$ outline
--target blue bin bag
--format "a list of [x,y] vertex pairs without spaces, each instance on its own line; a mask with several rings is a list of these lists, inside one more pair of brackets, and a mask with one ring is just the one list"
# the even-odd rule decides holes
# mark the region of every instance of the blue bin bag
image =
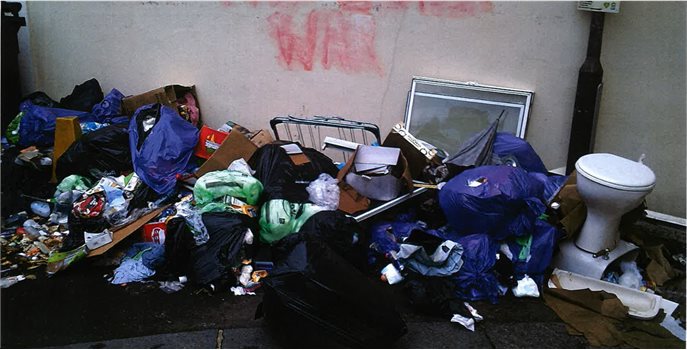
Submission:
[[[176,175],[184,172],[199,137],[199,130],[184,119],[172,108],[156,104],[148,104],[137,109],[129,124],[129,138],[134,170],[141,180],[159,194],[165,195],[173,191],[176,184]],[[138,126],[136,121],[139,114],[149,109],[160,107],[158,119],[146,138],[142,141],[141,148],[137,147],[139,140]]]
[[466,170],[453,178],[439,191],[439,203],[450,225],[458,234],[463,235],[478,233],[487,233],[498,241],[510,236],[522,236],[531,233],[534,229],[536,219],[547,209],[542,201],[544,187],[542,183],[533,178],[525,170],[504,165],[484,166]]
[[87,112],[57,108],[52,108],[36,105],[27,99],[20,104],[20,109],[24,114],[20,122],[19,135],[19,144],[24,147],[32,145],[39,146],[49,146],[54,144],[54,136],[56,119],[60,117],[70,117],[74,116],[78,117],[80,123],[95,122],[113,124],[128,123],[128,117],[121,118],[121,106],[124,95],[116,89],[112,89],[104,98],[101,102],[93,106],[91,113]]
[[122,114],[121,111],[122,100],[124,96],[121,92],[116,89],[112,89],[104,98],[100,103],[96,104],[92,107],[91,114],[98,118],[102,118],[114,116],[119,116]]
[[493,154],[500,158],[502,162],[512,164],[529,172],[547,173],[548,172],[542,160],[527,141],[509,133],[502,132],[498,132],[494,141],[493,148]]
[[50,146],[54,144],[54,136],[57,117],[77,117],[80,122],[84,122],[97,121],[95,117],[89,113],[85,112],[56,108],[52,108],[35,105],[27,101],[21,104],[22,110],[24,114],[21,120],[19,130],[19,146],[26,147],[33,145],[38,147],[45,146]]
[[544,275],[551,262],[555,247],[562,236],[562,232],[555,227],[544,220],[540,219],[536,221],[535,228],[528,245],[519,244],[516,239],[511,239],[507,240],[507,245],[511,256],[507,256],[513,263],[515,280],[519,280],[523,278],[525,274],[529,275],[537,284],[541,289],[544,281]]
[[463,248],[462,258],[463,262],[462,266],[458,272],[452,277],[456,285],[456,295],[459,299],[470,301],[487,300],[496,304],[499,294],[498,280],[493,268],[496,262],[496,256],[499,246],[488,234],[474,234],[461,237],[457,241]]
[[368,231],[370,238],[370,257],[378,254],[385,255],[392,251],[398,252],[400,248],[400,243],[407,237],[413,229],[424,229],[426,225],[420,222],[415,219],[415,213],[411,212],[409,213],[400,213],[395,217],[393,221],[377,221],[372,223],[369,227]]
[[544,185],[544,191],[543,198],[547,204],[550,202],[567,180],[569,176],[557,175],[549,175],[541,173],[535,173],[533,172],[529,175]]

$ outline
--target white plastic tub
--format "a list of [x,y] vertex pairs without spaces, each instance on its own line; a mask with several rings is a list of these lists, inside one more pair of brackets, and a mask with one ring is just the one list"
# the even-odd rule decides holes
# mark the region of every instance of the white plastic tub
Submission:
[[[661,296],[628,288],[621,285],[599,280],[556,268],[552,274],[557,276],[561,288],[568,290],[574,290],[589,289],[593,291],[598,291],[602,290],[616,295],[623,304],[629,308],[628,313],[630,316],[641,319],[652,319],[657,315],[661,307],[663,299]],[[547,285],[551,288],[557,288],[550,279]]]

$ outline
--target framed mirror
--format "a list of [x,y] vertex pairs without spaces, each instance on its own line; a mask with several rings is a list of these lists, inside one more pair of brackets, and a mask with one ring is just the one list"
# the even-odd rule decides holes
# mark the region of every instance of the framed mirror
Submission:
[[534,93],[532,91],[482,85],[470,82],[457,82],[418,77],[414,77],[412,83],[407,102],[405,118],[405,123],[407,130],[417,138],[429,143],[449,154],[457,151],[459,146],[474,134],[486,128],[502,114],[497,131],[511,133],[521,138],[525,138],[526,126]]

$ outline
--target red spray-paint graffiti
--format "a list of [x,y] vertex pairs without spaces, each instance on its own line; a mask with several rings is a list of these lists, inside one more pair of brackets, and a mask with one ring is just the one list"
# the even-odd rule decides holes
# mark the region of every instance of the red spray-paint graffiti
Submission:
[[314,10],[309,13],[305,26],[305,32],[302,36],[294,33],[293,24],[293,16],[277,12],[273,14],[267,19],[270,26],[271,36],[277,41],[279,52],[279,60],[285,64],[288,69],[293,69],[300,67],[307,71],[311,71],[313,67],[313,63],[316,45],[317,33],[317,12]]
[[419,12],[424,15],[431,16],[449,18],[458,18],[471,17],[483,12],[488,12],[492,11],[493,7],[492,3],[488,1],[480,2],[481,1],[473,2],[455,2],[433,1],[419,1],[418,6]]
[[268,18],[272,38],[276,40],[279,51],[278,60],[290,70],[303,69],[310,72],[313,68],[315,60],[319,58],[322,67],[327,70],[336,68],[349,73],[372,72],[383,74],[381,67],[378,62],[375,46],[376,23],[371,15],[360,14],[357,10],[352,13],[348,12],[317,9],[310,12],[302,25],[303,29],[297,30],[292,15],[276,12]]

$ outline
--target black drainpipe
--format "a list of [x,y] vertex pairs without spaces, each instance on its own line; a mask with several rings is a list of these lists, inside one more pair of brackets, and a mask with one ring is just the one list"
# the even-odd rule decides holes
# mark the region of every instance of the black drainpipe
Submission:
[[602,86],[603,71],[600,60],[604,18],[604,12],[592,12],[586,59],[579,71],[574,110],[571,128],[566,169],[566,174],[570,174],[575,168],[576,161],[582,156],[593,152],[594,139]]

